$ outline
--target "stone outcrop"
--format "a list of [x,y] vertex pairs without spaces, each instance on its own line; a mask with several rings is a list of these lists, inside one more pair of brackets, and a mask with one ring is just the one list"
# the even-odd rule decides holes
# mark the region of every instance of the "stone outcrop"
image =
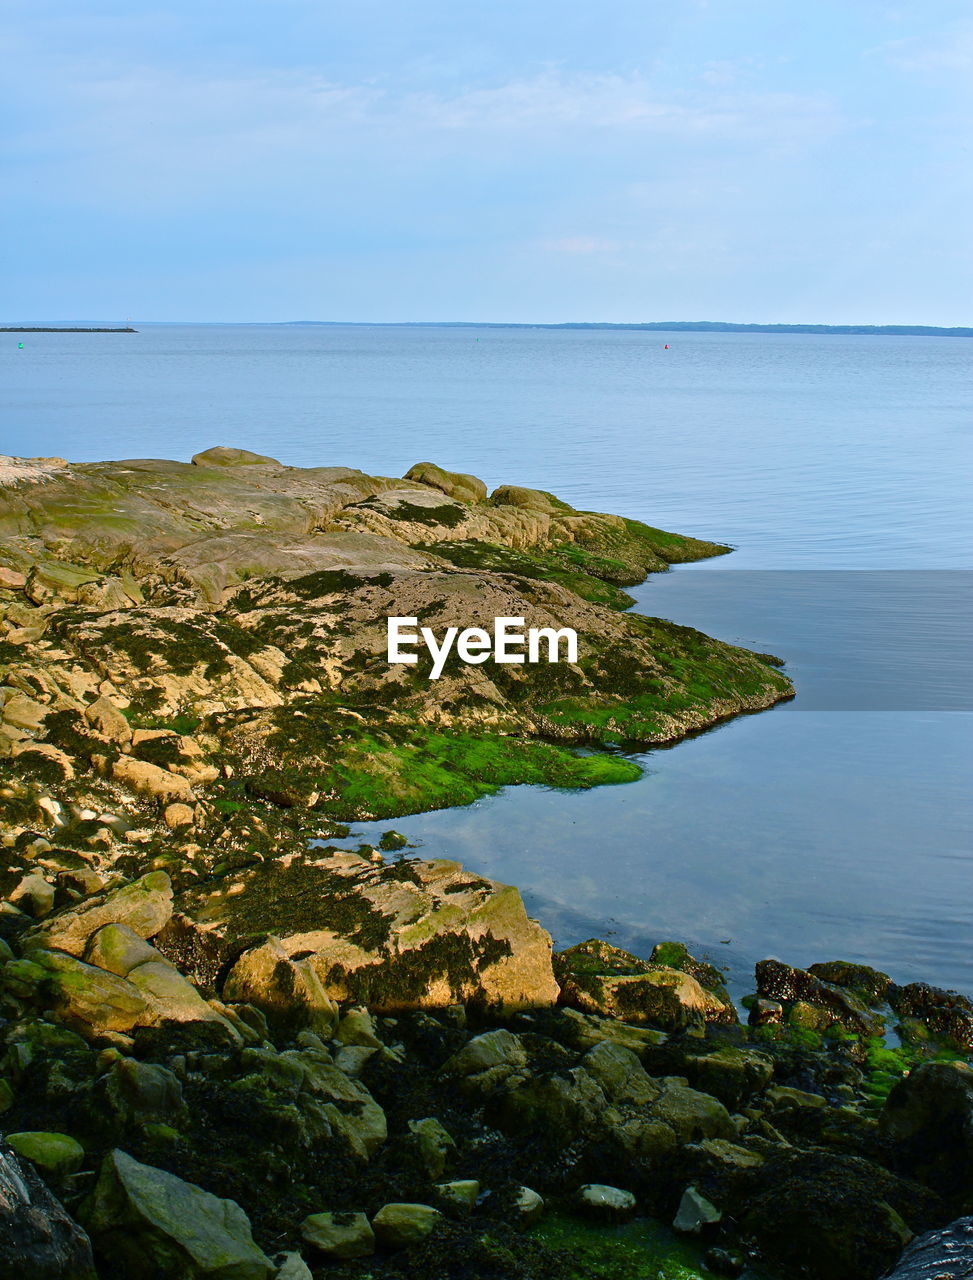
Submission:
[[5,1275],[29,1277],[33,1280],[97,1280],[90,1243],[85,1233],[68,1215],[27,1161],[21,1161],[9,1150],[0,1150],[0,1268]]
[[[291,984],[296,995],[292,1017],[334,1016],[328,1001],[362,1002],[379,1012],[418,1007],[442,1007],[461,1001],[511,1009],[554,1004],[559,992],[552,973],[550,936],[527,916],[518,890],[469,874],[456,862],[408,860],[388,865],[366,863],[356,854],[319,849],[298,860],[247,869],[200,892],[189,892],[180,899],[181,916],[159,939],[163,951],[192,968],[194,955],[208,957],[194,973],[203,982],[234,959],[223,987],[224,998],[249,1000],[272,1015],[283,1010],[281,987]],[[273,942],[247,947],[250,940],[273,933]]]

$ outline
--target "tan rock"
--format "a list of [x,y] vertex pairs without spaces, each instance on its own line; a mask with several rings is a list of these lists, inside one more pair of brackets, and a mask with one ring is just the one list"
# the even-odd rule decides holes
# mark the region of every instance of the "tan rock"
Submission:
[[152,937],[161,930],[172,914],[172,889],[168,875],[156,870],[118,889],[94,896],[62,912],[24,936],[21,944],[26,948],[50,948],[81,957],[90,936],[107,924],[123,923],[141,938]]
[[115,779],[139,793],[154,798],[171,802],[176,801],[186,803],[196,799],[192,787],[186,778],[150,763],[122,755],[112,766],[112,774]]
[[171,830],[186,826],[192,825],[194,818],[194,809],[185,803],[178,802],[167,805],[164,812],[164,820],[167,827]]
[[292,1029],[305,1027],[327,1038],[332,1034],[338,1019],[338,1007],[326,992],[313,966],[305,959],[291,959],[279,941],[272,937],[265,943],[244,953],[232,968],[223,986],[223,998],[228,1001],[251,1004],[262,1011],[270,1023],[282,1028]]
[[84,715],[87,722],[104,737],[120,744],[128,743],[132,737],[132,731],[127,720],[120,710],[106,697],[101,696],[85,708]]

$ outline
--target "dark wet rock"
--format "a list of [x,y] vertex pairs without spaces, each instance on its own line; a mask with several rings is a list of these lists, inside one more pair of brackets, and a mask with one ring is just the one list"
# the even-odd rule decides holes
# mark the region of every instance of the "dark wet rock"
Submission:
[[84,1220],[98,1255],[117,1274],[136,1280],[155,1280],[159,1276],[178,1275],[183,1280],[269,1280],[277,1268],[254,1243],[248,1218],[235,1202],[219,1198],[162,1170],[140,1163],[122,1151],[114,1150],[105,1157],[96,1187],[84,1208]]
[[784,1006],[780,1001],[759,997],[752,997],[749,1002],[748,1025],[755,1027],[781,1024],[784,1019]]
[[671,1042],[667,1045],[645,1049],[643,1060],[653,1073],[685,1076],[693,1087],[718,1099],[730,1109],[736,1110],[754,1095],[763,1091],[770,1083],[774,1074],[774,1061],[767,1053],[753,1047],[707,1043],[698,1044]]
[[794,1025],[807,1027],[812,1022],[811,1029],[820,1030],[832,1025],[863,1035],[875,1035],[881,1031],[881,1020],[858,998],[842,988],[824,981],[808,971],[795,968],[773,959],[760,961],[756,966],[757,995],[762,998],[780,1001],[785,1007],[785,1020],[790,1021],[796,1006],[798,1013],[793,1020]]
[[901,1018],[918,1020],[932,1033],[962,1050],[973,1050],[973,1002],[958,993],[931,986],[924,983],[914,983],[904,986],[892,985],[888,992],[889,1003]]
[[809,973],[827,983],[847,990],[863,1002],[870,1005],[880,1004],[887,1000],[892,981],[888,975],[866,965],[840,961],[811,964],[808,969]]
[[21,1162],[11,1150],[0,1150],[0,1270],[4,1275],[28,1277],[32,1280],[96,1280],[90,1242],[86,1234],[70,1217],[27,1162]]
[[768,1264],[833,1280],[875,1280],[892,1266],[915,1231],[925,1229],[941,1207],[934,1196],[915,1183],[900,1178],[864,1159],[808,1150],[784,1150],[754,1174],[749,1193],[741,1207],[743,1228],[756,1242]]
[[908,1245],[894,1270],[889,1273],[890,1280],[969,1280],[973,1275],[973,1217],[964,1217],[944,1228],[925,1233]]
[[920,1064],[891,1090],[879,1119],[880,1131],[894,1146],[898,1166],[939,1191],[946,1198],[963,1206],[973,1195],[973,1070],[965,1063],[932,1063]]

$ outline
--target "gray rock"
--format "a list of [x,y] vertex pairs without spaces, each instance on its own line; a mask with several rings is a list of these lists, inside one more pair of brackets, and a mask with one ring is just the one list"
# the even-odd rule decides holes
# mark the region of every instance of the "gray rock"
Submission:
[[620,1222],[632,1217],[635,1213],[636,1201],[634,1194],[624,1190],[603,1184],[586,1184],[580,1188],[575,1197],[576,1206],[585,1216],[604,1222]]
[[379,1210],[372,1221],[372,1227],[378,1240],[387,1247],[394,1248],[406,1247],[419,1241],[430,1235],[442,1219],[441,1213],[430,1205],[411,1203],[389,1203]]
[[695,1187],[689,1186],[683,1194],[673,1224],[675,1230],[683,1234],[699,1235],[708,1227],[719,1223],[722,1218],[722,1212],[699,1192]]
[[514,1203],[514,1210],[519,1219],[524,1222],[533,1222],[543,1214],[545,1203],[542,1197],[534,1190],[525,1186],[521,1186],[518,1191]]
[[274,1280],[313,1280],[312,1272],[299,1253],[293,1252],[288,1252],[278,1256],[279,1267]]
[[375,1247],[375,1235],[364,1212],[323,1212],[308,1216],[301,1224],[300,1231],[302,1239],[320,1253],[329,1258],[345,1260],[372,1255]]
[[88,1236],[69,1216],[35,1171],[9,1151],[0,1151],[0,1275],[34,1280],[97,1280]]
[[178,1277],[182,1280],[268,1280],[277,1269],[253,1241],[248,1217],[234,1201],[221,1199],[169,1173],[140,1163],[118,1148],[105,1156],[97,1184],[85,1208],[85,1223],[112,1275],[125,1276],[127,1280],[156,1280],[159,1275]]
[[503,1028],[476,1036],[446,1062],[443,1068],[444,1074],[463,1076],[470,1075],[498,1066],[521,1067],[526,1066],[528,1059],[526,1051],[519,1037]]

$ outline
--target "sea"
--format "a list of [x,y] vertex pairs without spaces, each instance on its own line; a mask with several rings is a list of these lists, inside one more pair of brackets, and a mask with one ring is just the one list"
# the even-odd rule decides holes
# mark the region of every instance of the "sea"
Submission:
[[770,955],[800,966],[837,958],[876,965],[899,982],[924,980],[973,994],[973,688],[970,675],[973,610],[973,339],[952,337],[427,326],[139,325],[137,334],[0,334],[0,452],[84,461],[140,457],[185,458],[217,443],[245,447],[296,465],[346,465],[397,476],[419,461],[553,492],[578,508],[624,514],[666,529],[731,544],[733,554],[654,575],[633,591],[637,609],[785,659],[798,696],[766,712],[740,717],[673,746],[640,754],[641,781],[581,793],[517,786],[463,808],[356,826],[352,841],[369,841],[393,825],[425,856],[458,858],[473,871],[520,886],[529,909],[563,946],[596,935],[645,956],[661,940],[676,939],[725,968],[736,995],[752,989],[753,963]]

